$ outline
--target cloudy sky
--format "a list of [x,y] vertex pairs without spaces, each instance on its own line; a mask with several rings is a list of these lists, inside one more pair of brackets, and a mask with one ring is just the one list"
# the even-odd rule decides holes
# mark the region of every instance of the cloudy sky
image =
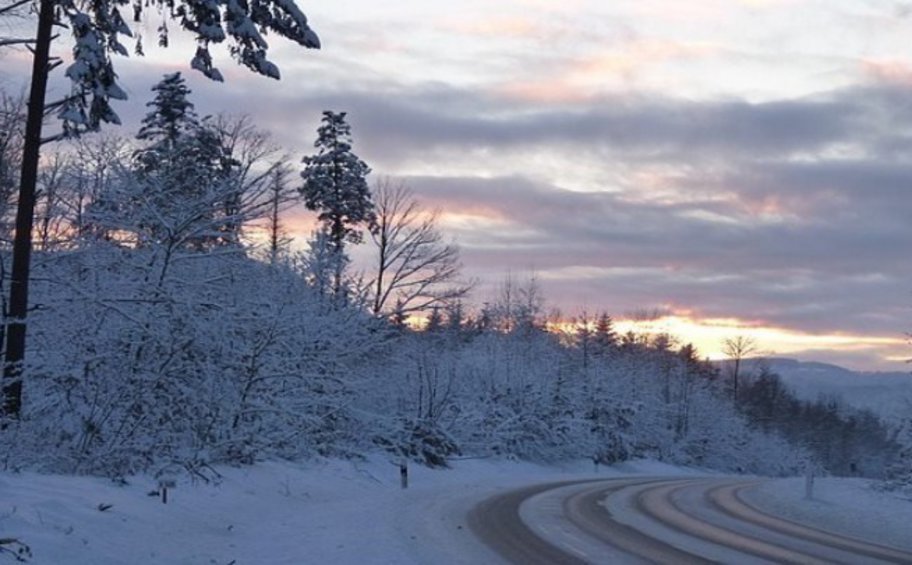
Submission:
[[[466,272],[482,281],[473,300],[487,301],[506,274],[536,273],[550,303],[568,315],[605,310],[621,320],[644,310],[665,315],[652,324],[696,343],[704,354],[716,355],[722,337],[754,336],[764,352],[840,363],[854,368],[907,370],[904,360],[912,355],[904,333],[912,329],[912,62],[912,3],[888,0],[492,0],[374,2],[366,0],[298,1],[323,41],[323,51],[306,51],[274,37],[271,51],[284,76],[281,83],[250,75],[221,52],[220,66],[228,81],[219,86],[188,70],[199,113],[248,112],[295,156],[310,152],[322,109],[348,111],[358,154],[372,166],[375,175],[402,178],[427,205],[442,209],[442,226],[461,246]],[[117,61],[130,101],[117,107],[128,124],[142,114],[150,87],[165,72],[187,68],[191,50],[179,41],[169,51],[148,47],[145,59]],[[15,84],[23,55],[5,54],[0,79]],[[150,37],[157,22],[144,24]]]

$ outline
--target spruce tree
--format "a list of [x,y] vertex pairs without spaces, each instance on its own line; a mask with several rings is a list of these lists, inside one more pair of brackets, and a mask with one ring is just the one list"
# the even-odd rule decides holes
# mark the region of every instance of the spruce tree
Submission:
[[591,337],[594,347],[595,353],[599,355],[604,354],[618,347],[618,337],[614,329],[614,324],[611,316],[604,312],[600,314]]
[[194,110],[194,106],[189,100],[190,90],[179,72],[167,75],[151,89],[155,94],[154,99],[145,105],[151,109],[142,120],[142,125],[135,138],[145,140],[173,148],[181,137],[191,134],[199,127],[199,121]]
[[226,200],[235,199],[237,187],[232,177],[237,163],[222,144],[216,132],[197,116],[189,99],[190,91],[180,73],[167,74],[152,90],[156,96],[146,105],[151,109],[143,119],[137,138],[146,144],[133,154],[137,188],[130,202],[122,202],[124,217],[132,222],[140,244],[145,239],[161,242],[171,238],[182,247],[202,249],[222,240],[235,240],[231,234],[225,234],[223,228],[233,219],[225,217]]
[[333,290],[337,295],[340,290],[345,243],[361,243],[362,236],[359,226],[364,225],[372,228],[376,221],[374,206],[366,179],[371,169],[352,150],[351,126],[345,121],[346,112],[325,111],[318,132],[318,137],[314,145],[318,150],[318,154],[304,157],[305,169],[301,174],[304,182],[300,190],[307,208],[319,212],[318,217],[328,237],[332,252],[338,256],[336,273],[334,277]]

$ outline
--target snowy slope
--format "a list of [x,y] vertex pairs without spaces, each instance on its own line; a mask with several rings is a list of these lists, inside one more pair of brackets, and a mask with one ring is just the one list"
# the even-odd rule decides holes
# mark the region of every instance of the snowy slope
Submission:
[[747,370],[761,362],[766,363],[799,398],[811,401],[815,401],[822,397],[838,397],[846,404],[853,407],[872,410],[889,420],[893,420],[900,416],[912,414],[912,372],[859,372],[834,365],[816,362],[801,362],[793,359],[777,358],[748,361]]
[[[124,487],[96,478],[0,473],[0,538],[16,538],[30,545],[33,556],[28,563],[47,565],[65,563],[75,565],[152,564],[216,565],[329,563],[344,564],[497,563],[498,559],[465,528],[464,513],[481,499],[506,488],[548,481],[629,475],[694,475],[694,471],[648,462],[632,463],[595,473],[590,465],[582,463],[559,468],[507,461],[469,460],[456,462],[453,470],[437,471],[412,467],[410,489],[400,490],[397,468],[386,460],[378,459],[358,464],[336,461],[302,464],[270,462],[244,468],[219,468],[223,478],[218,485],[180,481],[167,505],[146,493],[156,484],[148,477],[134,477]],[[854,521],[877,525],[870,533],[893,542],[912,518],[912,503],[870,491],[856,480],[846,489],[837,481],[813,504],[803,504],[801,517],[825,524],[835,516],[851,515]],[[767,484],[763,498],[779,510],[800,502],[794,482],[777,481]],[[15,562],[9,554],[0,553],[0,565]],[[102,512],[98,504],[112,505]]]
[[[400,489],[398,468],[384,459],[357,464],[341,461],[301,464],[270,462],[244,468],[219,468],[223,478],[218,485],[182,482],[171,492],[168,504],[147,493],[157,485],[150,477],[133,477],[125,487],[97,478],[0,473],[0,538],[16,538],[29,545],[33,556],[29,563],[48,565],[180,564],[187,565],[346,563],[468,563],[497,561],[464,527],[462,516],[476,501],[511,485],[586,475],[582,469],[564,470],[510,462],[462,461],[451,471],[410,468],[410,489]],[[0,554],[0,564],[13,563],[11,556]],[[98,504],[112,505],[102,512]]]

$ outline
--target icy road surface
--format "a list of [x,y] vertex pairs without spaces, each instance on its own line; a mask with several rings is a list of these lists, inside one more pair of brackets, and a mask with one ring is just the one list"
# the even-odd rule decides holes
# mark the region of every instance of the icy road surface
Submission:
[[765,481],[739,478],[675,478],[640,477],[595,481],[575,481],[533,486],[511,491],[486,499],[470,512],[467,522],[474,532],[509,562],[526,564],[671,563],[677,564],[728,563],[744,564],[789,563],[815,564],[832,563],[854,564],[912,563],[912,552],[825,531],[766,513],[746,503],[742,493],[754,489]]

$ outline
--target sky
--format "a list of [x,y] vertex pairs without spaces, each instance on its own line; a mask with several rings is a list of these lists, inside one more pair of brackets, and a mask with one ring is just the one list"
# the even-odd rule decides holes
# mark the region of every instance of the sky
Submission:
[[[168,50],[154,47],[155,17],[143,23],[147,57],[117,60],[117,70],[131,101],[115,105],[129,129],[143,113],[150,87],[166,72],[185,70],[199,113],[248,113],[296,158],[310,153],[322,110],[347,111],[353,131],[355,152],[371,165],[374,179],[388,176],[406,183],[427,207],[441,209],[441,228],[460,245],[466,275],[480,281],[471,299],[478,304],[492,299],[505,276],[535,276],[550,303],[566,316],[607,311],[621,326],[672,332],[715,358],[725,337],[752,336],[763,354],[832,362],[860,370],[909,370],[912,295],[912,145],[912,2],[883,0],[535,0],[400,1],[335,0],[331,2],[297,2],[324,43],[321,51],[308,51],[270,35],[272,58],[282,71],[280,83],[253,75],[233,63],[225,50],[215,52],[226,83],[214,84],[188,68],[193,44],[178,38]],[[23,83],[25,52],[0,54],[0,78],[6,86]],[[305,212],[293,213],[303,239],[310,224]],[[66,91],[59,75],[51,90]]]

